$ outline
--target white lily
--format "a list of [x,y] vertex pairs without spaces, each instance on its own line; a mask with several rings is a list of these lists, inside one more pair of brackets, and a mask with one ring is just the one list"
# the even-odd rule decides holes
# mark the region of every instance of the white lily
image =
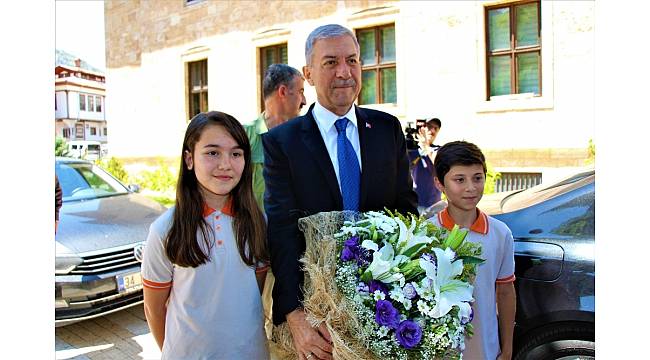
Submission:
[[455,254],[452,250],[448,248],[444,250],[437,248],[433,248],[437,265],[423,259],[420,260],[420,265],[425,271],[428,278],[433,280],[431,285],[434,293],[435,305],[428,314],[434,318],[439,318],[447,314],[454,305],[459,307],[462,315],[469,316],[469,302],[473,300],[472,294],[473,290],[473,286],[468,283],[455,279],[454,278],[462,273],[463,265],[461,260],[453,262]]
[[414,235],[415,225],[416,227],[416,222],[415,218],[411,217],[411,226],[407,229],[406,225],[400,218],[394,218],[399,227],[399,237],[397,242],[397,246],[401,248],[400,254],[404,254],[408,253],[413,247],[422,244],[427,244],[431,243],[432,239],[426,236],[422,235]]
[[378,251],[378,244],[373,241],[369,240],[364,240],[361,245],[361,247],[369,250]]
[[374,252],[372,261],[362,276],[365,281],[370,281],[369,277],[382,282],[387,283],[398,281],[404,276],[400,273],[393,270],[403,262],[409,260],[408,258],[402,255],[395,256],[393,248],[391,244],[385,243],[380,250]]

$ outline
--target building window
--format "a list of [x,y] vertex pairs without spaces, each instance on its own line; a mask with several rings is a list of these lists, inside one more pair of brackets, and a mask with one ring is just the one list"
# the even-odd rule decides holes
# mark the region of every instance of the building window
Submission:
[[486,8],[486,31],[487,95],[487,100],[494,96],[514,94],[531,93],[537,96],[541,95],[541,68],[540,1],[521,2]]
[[260,98],[261,108],[263,112],[265,109],[263,95],[263,81],[265,73],[269,66],[276,63],[288,64],[288,51],[287,44],[287,43],[270,46],[260,48]]
[[63,127],[62,132],[63,137],[69,139],[71,136],[71,129],[69,128],[64,128]]
[[89,95],[87,96],[88,102],[88,111],[94,111],[94,101],[95,97],[91,95]]
[[106,136],[107,136],[107,129],[105,126],[103,129],[103,135]]
[[357,30],[356,34],[360,47],[360,54],[362,66],[362,88],[359,97],[359,104],[396,103],[397,99],[396,92],[396,58],[395,35],[395,26],[393,24],[370,28],[366,28]]
[[199,113],[208,111],[208,93],[207,70],[207,59],[188,63],[188,81],[189,115],[190,119]]
[[101,96],[97,96],[95,102],[95,111],[97,112],[101,112],[102,110],[102,103],[101,105],[102,100]]
[[81,111],[85,111],[86,109],[86,96],[83,94],[79,94],[79,108]]
[[97,128],[93,127],[90,127],[90,135],[95,136],[97,135]]

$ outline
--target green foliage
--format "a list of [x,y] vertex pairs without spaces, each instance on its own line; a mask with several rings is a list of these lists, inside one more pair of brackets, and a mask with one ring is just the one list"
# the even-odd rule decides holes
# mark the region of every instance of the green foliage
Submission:
[[486,161],[487,171],[485,185],[484,190],[484,194],[490,194],[495,192],[496,185],[496,181],[501,178],[501,173],[495,171],[493,167],[488,163]]
[[69,156],[68,145],[65,139],[60,137],[56,137],[55,140],[55,156],[63,156],[61,157]]
[[168,166],[161,160],[158,160],[157,168],[153,171],[144,170],[139,175],[138,184],[144,188],[160,192],[169,192],[174,190],[177,182],[177,174],[172,172]]
[[124,168],[122,162],[114,157],[107,159],[99,159],[95,160],[96,164],[111,174],[119,180],[125,184],[128,184],[130,179],[128,174]]
[[586,166],[587,165],[592,164],[595,162],[596,149],[595,151],[595,144],[593,141],[593,139],[589,139],[588,148],[588,157],[585,161]]
[[174,205],[175,203],[175,199],[167,196],[159,196],[151,194],[149,195],[144,195],[155,201],[168,208]]

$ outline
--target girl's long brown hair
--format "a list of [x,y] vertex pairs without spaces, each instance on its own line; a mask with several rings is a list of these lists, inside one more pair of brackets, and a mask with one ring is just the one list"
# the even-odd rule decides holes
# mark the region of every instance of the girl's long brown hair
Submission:
[[[205,128],[215,125],[223,126],[244,152],[245,164],[240,181],[230,193],[234,216],[233,229],[241,259],[250,267],[257,261],[268,262],[269,258],[266,242],[266,224],[262,212],[253,195],[252,181],[251,149],[245,130],[237,119],[227,114],[216,111],[198,114],[189,122],[184,138],[172,225],[166,239],[166,254],[172,263],[185,267],[196,267],[210,260],[210,249],[214,245],[213,230],[208,225],[203,216],[203,208],[204,200],[200,192],[194,170],[189,170],[184,161],[184,154],[186,150],[193,155],[194,148]],[[197,233],[200,229],[204,239],[204,251],[197,240]]]

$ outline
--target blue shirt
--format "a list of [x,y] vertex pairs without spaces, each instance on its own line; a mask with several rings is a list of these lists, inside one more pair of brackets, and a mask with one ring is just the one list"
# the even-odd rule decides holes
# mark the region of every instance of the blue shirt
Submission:
[[434,180],[436,173],[432,162],[429,156],[421,156],[416,148],[408,151],[408,154],[413,181],[414,189],[418,196],[418,205],[424,207],[428,207],[441,200],[441,193],[435,186]]

